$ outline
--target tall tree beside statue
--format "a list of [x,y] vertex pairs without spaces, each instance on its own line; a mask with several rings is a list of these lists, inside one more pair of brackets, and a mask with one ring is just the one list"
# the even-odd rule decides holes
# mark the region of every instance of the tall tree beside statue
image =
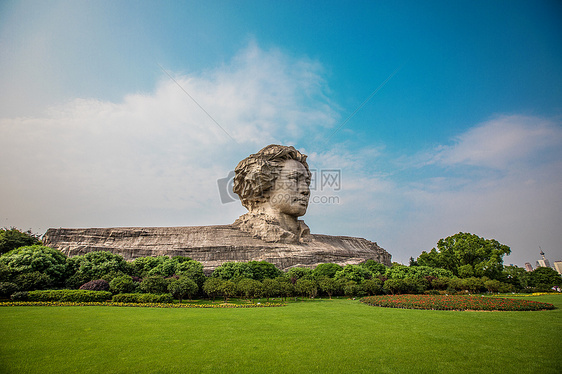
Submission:
[[500,243],[494,239],[486,239],[473,234],[460,232],[454,235],[438,241],[437,248],[433,248],[430,252],[423,251],[416,261],[417,265],[434,267],[450,270],[454,275],[462,277],[481,277],[485,276],[491,279],[498,279],[502,278],[503,264],[503,256],[511,253],[510,247]]

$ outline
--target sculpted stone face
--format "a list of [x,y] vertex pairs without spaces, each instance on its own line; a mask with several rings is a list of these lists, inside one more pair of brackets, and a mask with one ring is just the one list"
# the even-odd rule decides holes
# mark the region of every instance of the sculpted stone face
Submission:
[[241,161],[236,167],[233,190],[239,195],[242,203],[250,211],[238,219],[235,224],[242,230],[250,232],[255,236],[268,241],[300,242],[309,231],[308,227],[297,218],[306,214],[310,192],[309,188],[311,176],[306,160],[307,156],[302,154],[292,146],[270,145]]
[[280,214],[284,214],[296,217],[303,216],[307,210],[310,193],[309,185],[310,183],[310,177],[309,173],[303,164],[294,160],[284,160],[280,173],[275,180],[273,188],[265,194],[266,200],[262,209],[267,213],[276,216]]

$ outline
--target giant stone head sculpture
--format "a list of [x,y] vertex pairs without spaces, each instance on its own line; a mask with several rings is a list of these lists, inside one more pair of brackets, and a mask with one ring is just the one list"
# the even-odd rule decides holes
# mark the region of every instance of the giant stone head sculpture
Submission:
[[[303,216],[307,210],[310,191],[311,172],[306,161],[307,157],[291,146],[270,145],[240,161],[235,170],[233,191],[238,194],[243,205],[248,209],[250,216],[262,215],[272,219],[282,228],[299,236],[298,232],[302,231],[301,224],[297,221],[297,217]],[[255,220],[252,224],[255,231]]]
[[273,204],[284,203],[291,205],[306,205],[303,213],[297,216],[304,216],[310,193],[309,189],[311,174],[306,159],[307,157],[291,146],[270,145],[240,161],[235,169],[235,175],[233,187],[234,192],[238,194],[244,207],[251,211],[259,208],[273,198]]

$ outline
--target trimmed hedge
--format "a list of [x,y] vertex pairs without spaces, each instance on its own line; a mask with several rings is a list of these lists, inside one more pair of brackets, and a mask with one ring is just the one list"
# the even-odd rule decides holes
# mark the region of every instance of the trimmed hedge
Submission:
[[173,298],[171,294],[154,294],[146,293],[148,294],[136,293],[128,293],[126,294],[118,294],[113,296],[112,302],[119,303],[173,303]]
[[39,301],[43,302],[50,301],[83,302],[102,302],[110,300],[112,296],[111,292],[107,291],[74,290],[47,290],[43,291],[29,291],[27,295],[29,301]]

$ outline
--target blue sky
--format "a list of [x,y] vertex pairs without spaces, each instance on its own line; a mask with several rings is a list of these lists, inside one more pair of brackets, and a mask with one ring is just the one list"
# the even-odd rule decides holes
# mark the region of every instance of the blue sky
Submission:
[[291,144],[308,154],[312,169],[341,171],[341,189],[325,188],[313,194],[335,198],[337,202],[311,204],[304,219],[315,233],[362,236],[383,246],[401,263],[433,247],[438,239],[463,231],[498,240],[513,249],[505,263],[535,262],[540,245],[551,261],[562,259],[562,5],[557,1],[410,1],[374,2],[317,1],[159,2],[119,1],[5,1],[0,4],[0,159],[0,224],[43,232],[50,227],[164,226],[227,224],[245,212],[238,202],[221,204],[216,180],[225,177],[241,159],[271,143]]

